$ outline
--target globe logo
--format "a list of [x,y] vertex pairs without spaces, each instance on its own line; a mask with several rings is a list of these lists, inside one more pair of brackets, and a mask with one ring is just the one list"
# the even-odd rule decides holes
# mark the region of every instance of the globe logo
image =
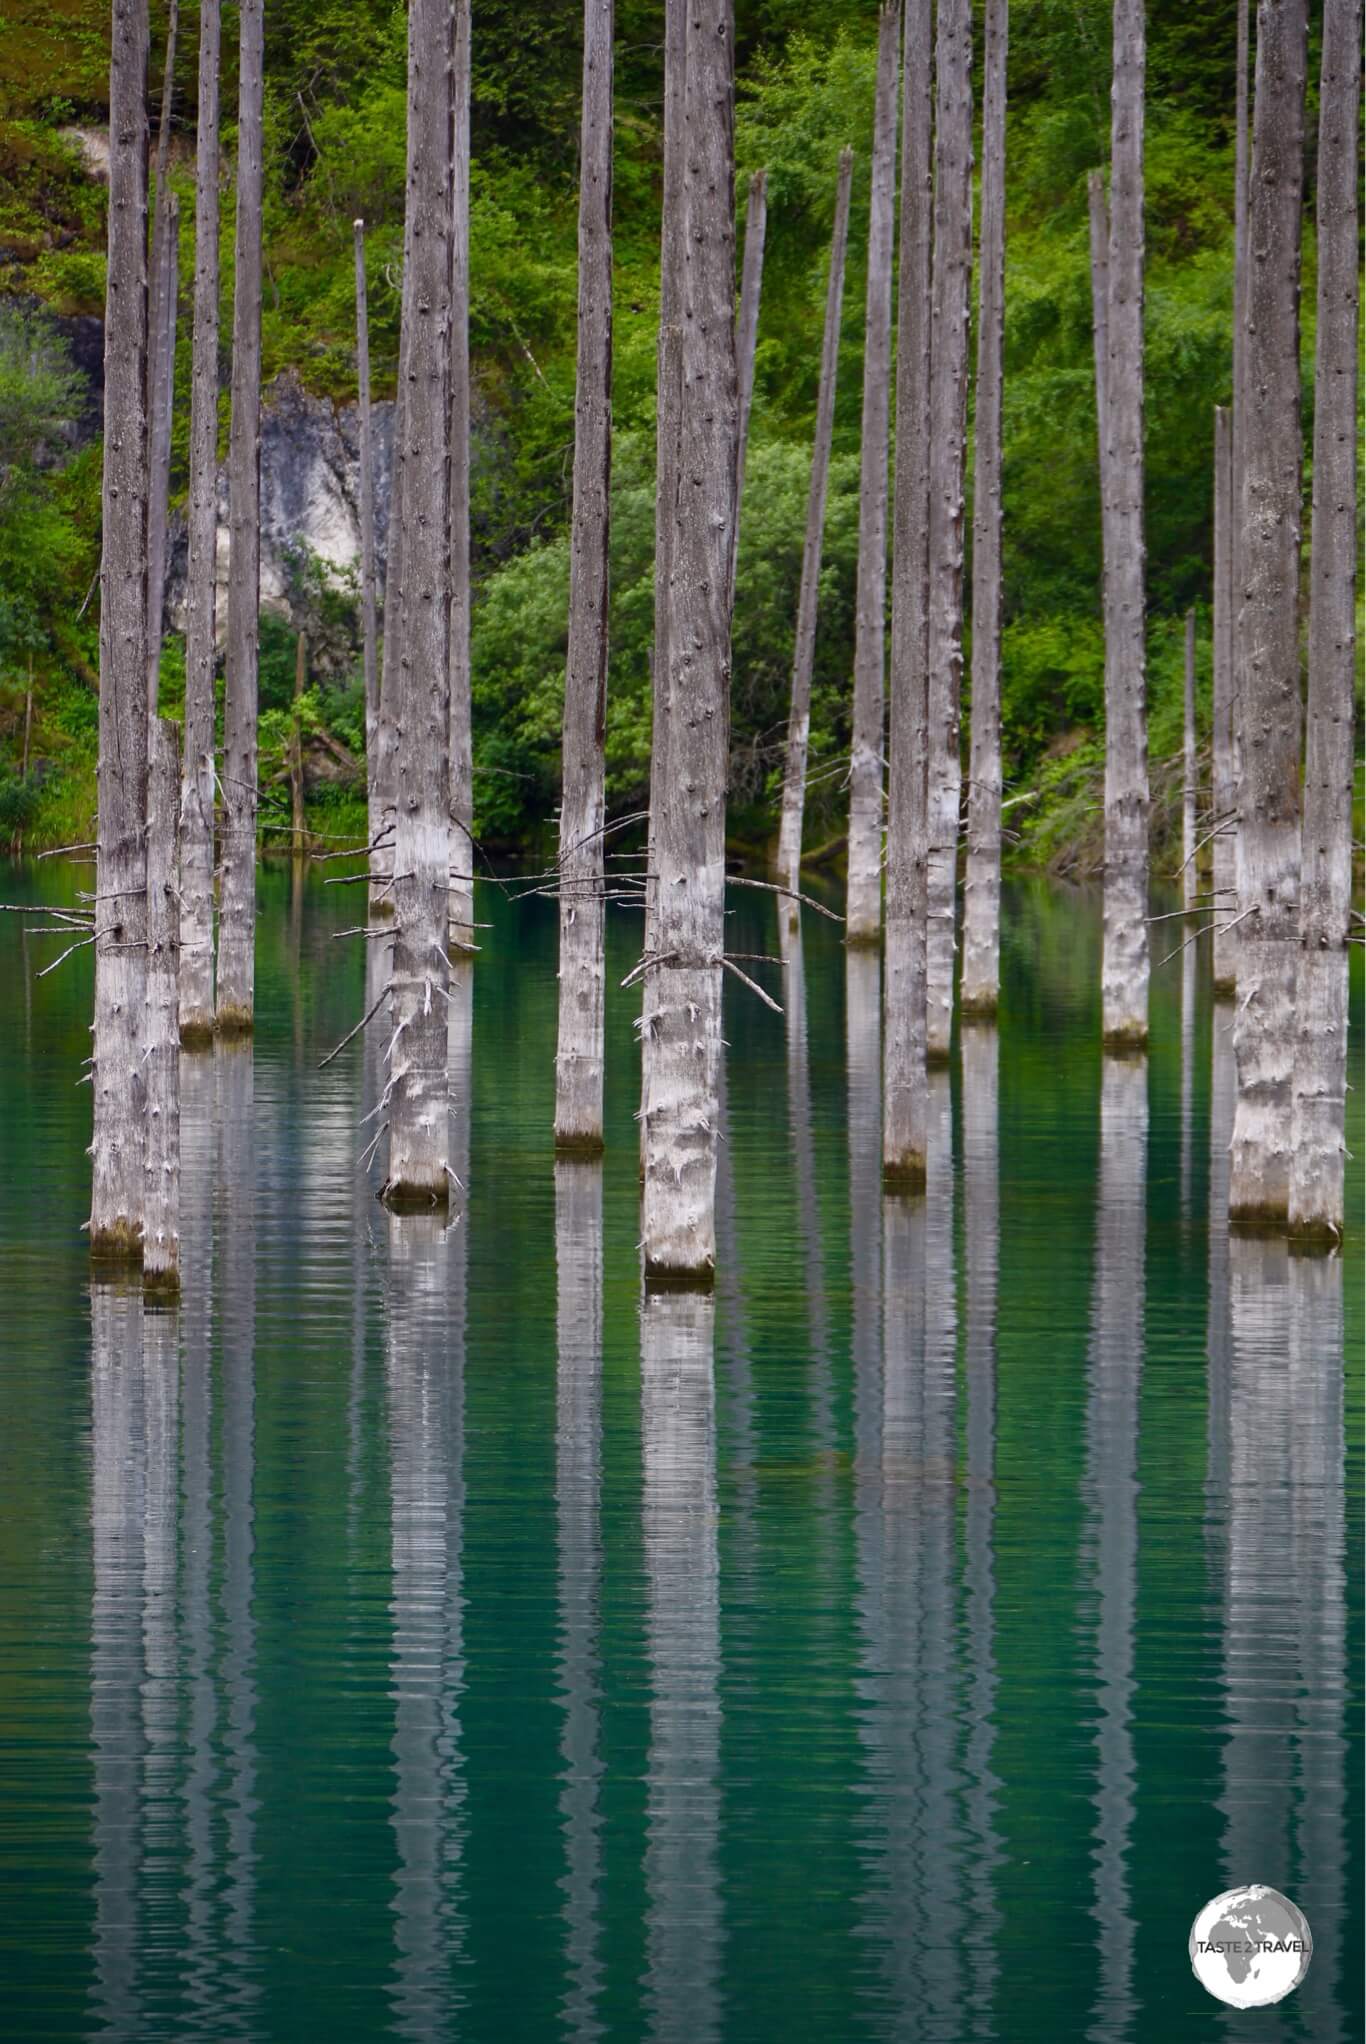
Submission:
[[1268,2006],[1280,2001],[1302,1983],[1312,1957],[1312,1939],[1306,1919],[1293,1902],[1270,1886],[1254,1884],[1223,1892],[1200,1909],[1190,1932],[1189,1949],[1194,1975],[1211,1995],[1237,2009]]

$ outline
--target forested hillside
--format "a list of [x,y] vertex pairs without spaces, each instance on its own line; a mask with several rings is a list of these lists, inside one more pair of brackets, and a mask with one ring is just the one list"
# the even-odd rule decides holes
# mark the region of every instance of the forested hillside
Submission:
[[[12,0],[0,25],[0,763],[0,838],[84,837],[93,805],[100,460],[89,378],[99,370],[105,188],[91,172],[107,110],[107,9],[97,0]],[[476,379],[474,684],[476,834],[495,847],[527,846],[545,829],[557,799],[572,460],[580,7],[475,0],[471,343]],[[809,846],[844,829],[843,758],[849,747],[863,304],[877,0],[738,0],[740,191],[753,168],[768,168],[768,239],[735,615],[730,829],[742,841],[767,836],[776,816],[837,155],[847,141],[857,159],[813,701]],[[1104,667],[1086,174],[1107,159],[1110,61],[1109,0],[1015,0],[1011,19],[1007,185],[1004,708],[1008,792],[1044,791],[1012,812],[1030,856],[1090,862]],[[1155,837],[1176,814],[1182,615],[1191,603],[1208,617],[1213,406],[1230,395],[1234,0],[1153,0],[1149,7],[1146,347],[1149,658]],[[291,370],[317,395],[342,403],[355,395],[352,219],[368,222],[375,395],[393,391],[403,193],[405,12],[371,0],[266,0],[265,379]],[[608,805],[614,814],[640,808],[647,770],[653,583],[653,466],[661,142],[662,7],[619,0],[616,141],[616,338]],[[290,618],[266,622],[262,642],[263,786],[284,756],[296,626],[308,630],[313,678],[303,715],[344,749],[359,749],[363,724],[355,595],[300,560]],[[182,184],[182,302],[191,276],[195,18],[188,12],[179,36],[174,102],[175,176]],[[173,491],[184,497],[190,321],[181,317]],[[1313,164],[1307,192],[1302,360],[1312,361]],[[224,118],[236,104],[235,22],[224,21]],[[223,187],[224,306],[231,304],[231,177]],[[165,5],[154,10],[153,80],[160,81]],[[167,648],[162,700],[175,707],[177,657]],[[1201,624],[1200,685],[1208,683],[1208,628]]]

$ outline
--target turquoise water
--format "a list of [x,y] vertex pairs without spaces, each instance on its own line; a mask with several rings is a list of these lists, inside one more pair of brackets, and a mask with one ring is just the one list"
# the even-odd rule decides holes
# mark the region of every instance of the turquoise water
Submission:
[[[1148,1064],[1101,1066],[1096,898],[1034,885],[1009,894],[1002,1029],[969,1031],[936,1087],[930,1196],[918,1206],[881,1199],[876,968],[812,915],[786,968],[756,968],[788,1004],[782,1019],[731,984],[716,1298],[639,1300],[633,991],[609,1006],[608,1153],[602,1167],[552,1162],[555,912],[483,889],[470,1048],[454,1004],[455,1160],[469,1191],[453,1226],[387,1216],[358,1165],[384,1043],[378,1025],[322,1071],[317,1062],[364,1010],[367,960],[331,933],[355,920],[355,890],[263,874],[256,1046],[184,1061],[183,1303],[145,1317],[137,1293],[91,1286],[85,1250],[89,954],[36,984],[32,969],[61,946],[0,929],[0,2034],[13,2039],[857,2039],[1349,2039],[1361,2035],[1361,1233],[1329,1264],[1226,1237],[1219,1172],[1232,1096],[1227,1010],[1211,1018],[1206,959],[1159,973]],[[1306,1984],[1275,2011],[1224,2011],[1193,1980],[1185,1947],[1196,1910],[1219,1890],[1256,1879],[1285,1890],[1308,1914],[1316,1951]],[[777,950],[768,901],[736,894],[733,949]],[[72,874],[16,868],[5,890],[70,898]],[[611,927],[610,984],[628,971],[640,933],[624,913]]]

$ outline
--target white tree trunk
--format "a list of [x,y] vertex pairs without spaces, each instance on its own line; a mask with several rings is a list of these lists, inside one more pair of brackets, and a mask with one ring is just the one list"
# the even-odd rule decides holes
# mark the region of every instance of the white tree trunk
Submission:
[[1213,646],[1211,808],[1207,830],[1213,834],[1211,849],[1212,892],[1216,920],[1213,935],[1213,991],[1216,999],[1232,997],[1236,986],[1236,932],[1229,929],[1236,899],[1235,811],[1238,802],[1234,731],[1234,658],[1233,643],[1235,599],[1233,557],[1234,508],[1231,418],[1227,408],[1214,408]]
[[455,949],[474,950],[473,863],[473,783],[470,642],[470,524],[469,217],[470,171],[470,0],[453,0],[452,83],[453,105],[453,151],[451,185],[451,263],[449,365],[449,523],[450,529],[449,610],[450,942]]
[[738,421],[735,495],[736,513],[733,527],[729,579],[731,602],[733,607],[750,415],[752,407],[763,262],[766,233],[766,171],[758,170],[751,177],[748,190],[745,236],[741,270],[741,290],[737,334]]
[[929,0],[907,0],[904,24],[895,466],[893,512],[891,683],[889,742],[886,921],[884,979],[883,1181],[888,1191],[921,1192],[925,1186],[928,1109],[926,1050],[926,905],[928,838],[927,746],[928,494],[931,234],[932,8]]
[[[369,896],[371,918],[393,915],[393,841],[397,784],[398,708],[400,699],[399,636],[406,465],[406,383],[400,361],[394,406],[390,502],[382,624],[375,780],[379,823],[371,837],[384,835],[385,845],[372,857]],[[400,337],[412,324],[410,238],[405,219],[403,275],[401,287]]]
[[261,255],[263,180],[263,0],[240,0],[239,99],[231,421],[229,449],[229,559],[220,907],[216,1027],[222,1035],[250,1033],[254,1022],[254,980],[260,533]]
[[560,938],[555,1147],[596,1152],[603,1144],[605,730],[608,658],[612,341],[613,0],[585,0],[579,228],[578,347],[568,646],[565,686],[559,858]]
[[985,23],[977,377],[976,390],[972,597],[973,631],[967,862],[964,883],[963,958],[959,1003],[963,1016],[993,1017],[998,1008],[1001,862],[1002,407],[1005,257],[1005,156],[1008,0],[988,0]]
[[654,841],[657,872],[656,959],[647,973],[642,1022],[645,1092],[644,1260],[647,1283],[710,1285],[714,1274],[717,1099],[724,936],[724,868],[730,663],[728,575],[734,502],[737,415],[733,192],[734,45],[731,0],[699,0],[687,19],[685,117],[684,217],[690,276],[683,312],[681,442],[688,455],[690,489],[679,494],[673,540],[669,699],[681,712],[669,720],[668,765]]
[[1305,0],[1260,0],[1254,130],[1255,175],[1249,203],[1246,318],[1257,347],[1255,377],[1249,365],[1238,564],[1241,596],[1236,643],[1240,693],[1241,753],[1238,908],[1248,919],[1239,930],[1239,998],[1234,1033],[1239,1088],[1232,1145],[1230,1220],[1243,1226],[1285,1226],[1289,1194],[1299,885],[1300,715],[1298,637],[1298,573],[1301,512],[1298,319],[1307,29]]
[[[379,689],[377,635],[377,579],[374,516],[374,467],[368,308],[364,220],[353,221],[355,275],[357,354],[357,380],[360,434],[359,508],[361,551],[361,592],[367,788],[367,838],[372,847],[380,831],[382,812],[379,785]],[[384,876],[378,851],[371,850],[368,867],[373,880]]]
[[963,616],[964,509],[972,253],[972,22],[970,0],[939,0],[937,21],[935,183],[930,405],[928,701],[929,849],[927,901],[927,1057],[939,1063],[949,1056],[952,1024],[958,848],[962,774],[960,748]]
[[140,1258],[144,1204],[145,1074],[141,1055],[147,979],[146,928],[147,675],[146,640],[147,438],[147,171],[145,90],[148,44],[147,0],[113,0],[110,80],[110,149],[105,356],[106,427],[103,452],[95,978],[92,1079],[93,1105],[91,1249],[94,1256],[134,1260]]
[[1196,618],[1194,608],[1188,610],[1185,623],[1183,709],[1182,866],[1184,907],[1193,909],[1198,891],[1198,864],[1195,854],[1198,841],[1197,824],[1199,784],[1196,736],[1195,670],[1196,663],[1195,644]]
[[885,713],[885,635],[892,284],[895,234],[900,10],[894,0],[885,0],[880,14],[871,175],[861,436],[860,511],[854,664],[847,873],[846,942],[853,945],[879,943],[882,923],[883,776]]
[[[1230,671],[1231,761],[1234,800],[1230,805],[1236,812],[1241,783],[1243,674],[1238,644],[1238,614],[1245,584],[1241,553],[1244,457],[1248,409],[1248,368],[1250,349],[1247,327],[1248,245],[1248,215],[1250,172],[1249,64],[1250,48],[1250,0],[1237,0],[1236,35],[1232,396],[1229,418],[1229,505]],[[1239,933],[1231,930],[1224,937],[1221,951],[1230,994],[1236,985]],[[1235,813],[1230,822],[1227,849],[1232,885],[1237,886],[1239,816]],[[1228,895],[1224,901],[1232,906],[1236,896]]]
[[[841,152],[828,281],[815,432],[798,605],[778,849],[776,870],[781,884],[795,890],[799,879],[809,738],[811,684],[814,666],[821,561],[838,364],[843,286],[853,159],[851,149]],[[784,907],[791,925],[799,914],[798,904],[790,899]]]
[[165,1293],[179,1290],[180,1124],[179,1095],[179,899],[177,842],[180,772],[180,735],[178,725],[162,718],[151,723],[149,746],[147,870],[148,935],[147,1016],[144,1056],[147,1111],[144,1249],[144,1287]]
[[149,301],[149,486],[148,541],[148,681],[149,713],[155,717],[158,700],[160,657],[164,617],[179,266],[179,204],[174,192],[166,191],[164,202],[159,191],[153,235],[154,275]]
[[1358,271],[1357,122],[1362,46],[1362,0],[1325,0],[1318,156],[1318,260],[1307,738],[1301,875],[1289,1219],[1293,1233],[1329,1244],[1340,1239],[1344,1215],[1345,1106],[1348,1017],[1348,938],[1352,885],[1352,818],[1357,480]]

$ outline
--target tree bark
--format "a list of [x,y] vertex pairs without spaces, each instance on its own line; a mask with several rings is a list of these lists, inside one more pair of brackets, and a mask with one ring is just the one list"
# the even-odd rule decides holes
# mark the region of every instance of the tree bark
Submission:
[[406,441],[397,673],[394,880],[395,929],[390,984],[389,1169],[383,1195],[392,1206],[446,1206],[449,1198],[449,1125],[447,1077],[448,933],[451,828],[449,627],[451,603],[447,551],[447,449],[450,421],[447,369],[452,296],[450,159],[452,139],[449,5],[443,0],[415,0],[409,15],[407,173],[408,325],[401,339],[400,373],[405,387],[404,426]]
[[[402,581],[407,426],[406,385],[400,360],[394,405],[392,468],[380,663],[376,774],[378,822],[370,837],[386,836],[384,845],[371,856],[369,898],[371,916],[388,917],[394,913],[391,882],[394,871],[393,846],[397,782],[400,592]],[[401,291],[400,334],[412,323],[410,242],[406,220]]]
[[1248,918],[1239,931],[1239,1002],[1233,1031],[1238,1080],[1230,1181],[1230,1219],[1233,1224],[1284,1227],[1288,1211],[1298,942],[1300,721],[1298,638],[1298,574],[1300,533],[1299,294],[1307,27],[1305,0],[1261,0],[1258,22],[1253,178],[1249,201],[1246,315],[1249,339],[1256,336],[1256,364],[1249,362],[1238,564],[1241,586],[1236,643],[1242,731],[1238,851],[1238,907]]
[[95,979],[92,1076],[93,1104],[91,1251],[97,1257],[140,1260],[144,1209],[145,1097],[142,1032],[146,1001],[147,631],[147,159],[146,86],[148,19],[146,0],[113,0],[110,81],[110,150],[105,348],[106,426],[103,453]]
[[201,0],[200,22],[195,213],[194,317],[190,416],[186,660],[179,867],[180,907],[180,1032],[182,1045],[201,1048],[211,1041],[214,1018],[213,893],[215,786],[215,654],[216,650],[219,223],[220,0]]
[[733,195],[734,44],[731,0],[698,0],[686,18],[684,214],[687,284],[683,297],[681,447],[685,450],[687,491],[680,489],[673,538],[669,700],[681,710],[671,721],[655,851],[658,874],[655,963],[650,966],[642,1021],[645,1079],[644,1259],[646,1283],[710,1286],[714,1274],[717,1099],[724,936],[724,862],[730,667],[729,566],[735,488],[737,415]]
[[555,1147],[596,1152],[603,1143],[605,718],[607,697],[612,351],[613,0],[585,0],[580,190],[576,424],[559,857],[560,945]]
[[1193,608],[1188,610],[1185,623],[1183,709],[1182,867],[1184,905],[1188,910],[1194,907],[1198,889],[1196,850],[1197,841],[1198,777],[1196,734],[1195,672],[1195,613]]
[[296,639],[296,657],[293,693],[293,726],[290,757],[291,823],[292,852],[296,860],[302,857],[305,847],[305,815],[301,712],[300,703],[306,684],[307,662],[307,636],[300,630]]
[[179,211],[177,195],[168,192],[163,206],[159,194],[153,244],[153,272],[149,316],[149,374],[148,688],[150,714],[155,715],[158,697],[161,642],[164,619],[168,513],[173,413],[179,258]]
[[[853,156],[848,148],[841,153],[827,290],[816,421],[797,616],[777,862],[777,875],[782,885],[795,890],[799,879],[809,738],[810,702],[818,612],[820,575],[838,365],[843,288]],[[783,907],[790,928],[799,918],[799,905],[790,899]]]
[[469,0],[453,0],[452,85],[451,263],[449,365],[449,522],[450,526],[449,667],[450,880],[449,933],[453,948],[474,951],[473,866],[473,783],[470,645],[470,483],[469,258],[470,128],[470,48],[471,20]]
[[751,175],[748,191],[745,237],[741,269],[741,291],[737,335],[738,423],[735,495],[736,513],[733,527],[729,580],[731,604],[733,608],[739,544],[740,520],[754,382],[763,263],[766,234],[766,171],[762,169]]
[[889,424],[891,364],[891,310],[896,190],[899,0],[885,0],[880,15],[871,177],[861,436],[860,513],[856,605],[845,940],[853,945],[879,943],[882,917],[883,788]]
[[973,621],[968,847],[964,886],[964,927],[960,1005],[963,1016],[994,1017],[999,1003],[1002,766],[1001,751],[1002,491],[1002,410],[1005,256],[1005,154],[1007,75],[1008,0],[988,0],[985,20],[977,380],[976,389],[972,599]]
[[239,100],[231,422],[229,446],[229,560],[223,788],[223,817],[216,1027],[222,1035],[250,1033],[254,1019],[254,979],[260,535],[261,257],[263,182],[263,0],[240,0]]
[[1110,215],[1106,270],[1106,360],[1103,384],[1104,457],[1102,464],[1106,708],[1104,934],[1102,973],[1104,1043],[1111,1051],[1141,1048],[1147,1043],[1149,957],[1147,916],[1148,822],[1145,650],[1145,561],[1143,499],[1144,88],[1145,36],[1143,0],[1114,0]]
[[147,867],[148,941],[147,1010],[145,1053],[147,1118],[144,1253],[144,1286],[164,1294],[179,1291],[180,1122],[179,1101],[179,898],[177,841],[180,771],[180,734],[176,723],[156,718],[150,726],[149,751]]
[[1292,1233],[1327,1244],[1340,1240],[1344,1219],[1345,1102],[1348,1019],[1348,937],[1351,905],[1357,474],[1358,275],[1357,123],[1362,47],[1362,0],[1325,0],[1318,151],[1317,246],[1318,258],[1307,738],[1300,890],[1300,948],[1298,962],[1289,1217]]
[[[1250,175],[1249,61],[1250,47],[1250,0],[1238,0],[1236,36],[1234,246],[1232,368],[1232,401],[1230,413],[1230,608],[1231,752],[1235,802],[1241,778],[1242,734],[1241,692],[1243,679],[1238,650],[1238,612],[1244,588],[1241,554],[1244,454],[1247,427],[1249,340],[1247,331],[1248,217]],[[1236,980],[1239,932],[1230,930],[1222,941],[1230,992]],[[1236,883],[1239,820],[1236,814],[1230,819],[1227,849]]]
[[1238,802],[1234,731],[1234,508],[1231,416],[1227,407],[1214,408],[1214,542],[1211,812],[1208,828],[1212,833],[1211,866],[1215,924],[1213,935],[1213,991],[1216,999],[1232,997],[1236,984],[1236,932],[1229,930],[1236,899],[1235,811]]
[[[377,652],[376,558],[374,516],[374,468],[368,308],[364,220],[353,221],[355,273],[358,396],[360,439],[359,509],[361,549],[361,592],[367,784],[367,838],[372,847],[379,834],[382,816],[378,772],[379,682]],[[369,870],[373,879],[382,874],[378,852],[371,850]]]
[[928,835],[928,710],[927,677],[929,486],[928,398],[930,377],[931,157],[933,48],[931,0],[905,0],[895,462],[893,513],[892,623],[884,1002],[883,1173],[887,1191],[922,1192],[925,1186],[928,1115],[926,1048],[926,922]]

